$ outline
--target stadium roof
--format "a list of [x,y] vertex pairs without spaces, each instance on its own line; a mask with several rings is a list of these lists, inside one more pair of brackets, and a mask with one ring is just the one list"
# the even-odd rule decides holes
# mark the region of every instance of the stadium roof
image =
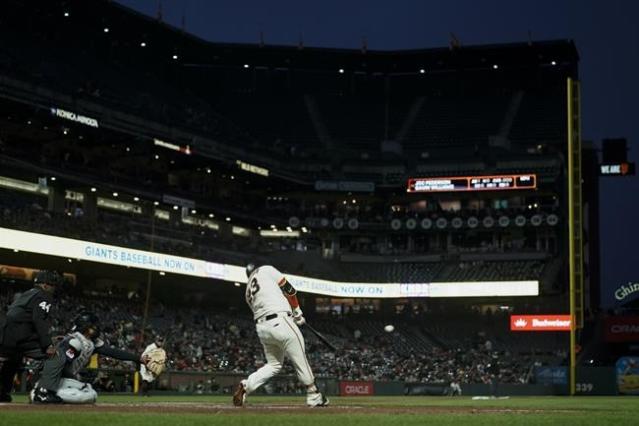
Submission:
[[[306,69],[369,73],[395,74],[420,72],[439,72],[480,69],[491,69],[496,65],[502,70],[553,65],[560,65],[574,76],[579,56],[573,40],[534,41],[518,43],[402,50],[343,49],[299,46],[279,46],[263,44],[242,44],[210,42],[112,1],[104,0],[89,2],[78,0],[42,2],[39,6],[44,12],[42,19],[53,18],[52,23],[59,22],[68,10],[73,18],[68,22],[85,30],[93,26],[97,29],[109,28],[109,36],[121,40],[122,47],[138,45],[143,39],[153,50],[163,49],[179,58],[179,62],[184,65],[212,67],[244,66],[257,67]],[[18,8],[28,7],[14,0],[12,6]]]

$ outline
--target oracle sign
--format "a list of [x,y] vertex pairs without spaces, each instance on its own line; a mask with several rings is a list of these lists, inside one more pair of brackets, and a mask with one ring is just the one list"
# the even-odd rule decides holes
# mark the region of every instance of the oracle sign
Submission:
[[571,327],[571,315],[511,315],[510,322],[510,331],[570,331]]
[[605,319],[605,340],[609,342],[639,342],[639,316],[629,316],[627,317],[610,317]]
[[340,396],[367,396],[374,395],[374,385],[372,381],[340,381]]

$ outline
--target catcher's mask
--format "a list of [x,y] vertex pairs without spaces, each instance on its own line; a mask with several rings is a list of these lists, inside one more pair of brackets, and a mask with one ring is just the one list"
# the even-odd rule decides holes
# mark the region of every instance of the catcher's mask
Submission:
[[87,311],[83,311],[75,317],[73,321],[73,326],[72,331],[76,331],[82,333],[88,338],[92,340],[100,336],[99,319],[93,312]]
[[257,269],[256,265],[254,263],[250,263],[246,265],[246,274],[247,278]]

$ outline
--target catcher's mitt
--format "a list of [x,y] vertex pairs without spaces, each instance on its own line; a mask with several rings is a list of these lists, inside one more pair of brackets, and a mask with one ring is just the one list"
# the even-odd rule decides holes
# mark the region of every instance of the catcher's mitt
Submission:
[[160,348],[156,348],[148,352],[146,355],[147,360],[145,364],[146,369],[152,373],[156,377],[160,375],[164,370],[166,362],[166,353],[164,349]]

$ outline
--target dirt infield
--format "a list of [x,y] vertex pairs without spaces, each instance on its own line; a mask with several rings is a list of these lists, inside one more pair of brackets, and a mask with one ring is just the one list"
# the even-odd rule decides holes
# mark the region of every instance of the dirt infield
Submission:
[[304,414],[309,413],[317,414],[321,413],[332,414],[363,414],[367,415],[376,414],[443,414],[452,413],[479,414],[544,414],[561,412],[565,413],[578,412],[574,410],[522,409],[512,409],[489,407],[481,408],[467,407],[391,406],[381,406],[377,407],[350,405],[334,405],[327,407],[310,408],[303,405],[284,405],[280,404],[268,405],[260,404],[241,407],[235,407],[230,404],[226,404],[182,402],[162,402],[150,403],[100,403],[88,405],[78,405],[0,404],[2,411],[24,412],[29,411],[106,413],[131,413],[160,414],[169,413],[174,414],[253,415],[284,413]]

